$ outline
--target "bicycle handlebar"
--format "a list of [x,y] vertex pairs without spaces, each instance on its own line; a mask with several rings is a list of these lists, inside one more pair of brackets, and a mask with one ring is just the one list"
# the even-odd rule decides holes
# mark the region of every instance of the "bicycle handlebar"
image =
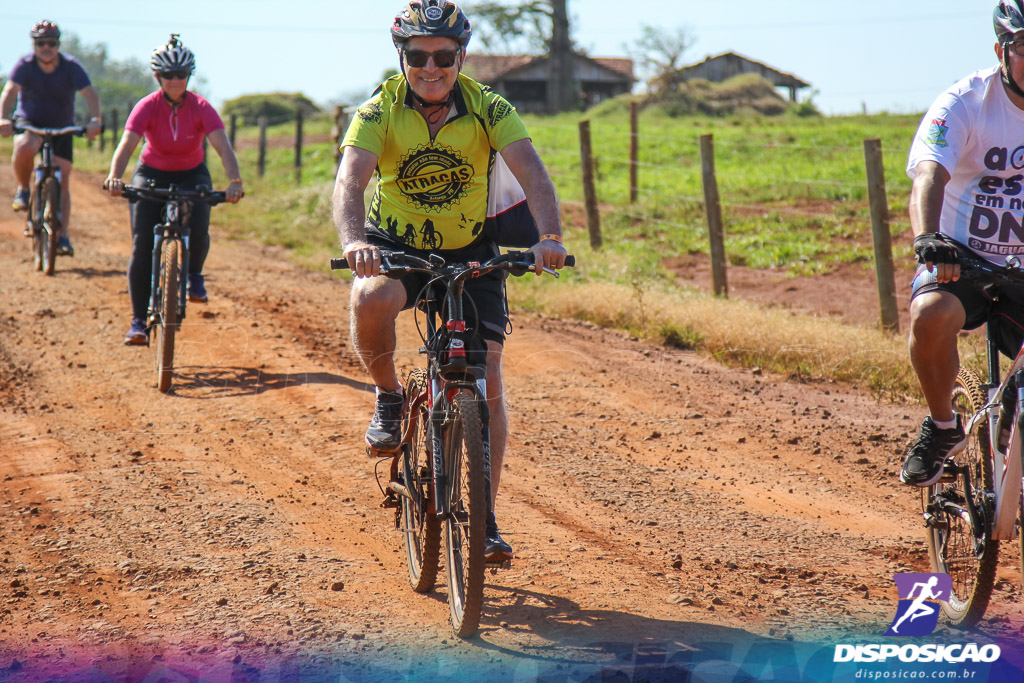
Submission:
[[945,235],[939,234],[941,239],[957,248],[958,256],[962,279],[981,280],[992,283],[1013,285],[1019,287],[1024,286],[1024,263],[1021,256],[1013,255],[1007,256],[1006,265],[1000,266],[985,259],[978,255],[967,246]]
[[201,201],[212,206],[226,202],[226,193],[222,191],[214,191],[208,188],[202,187],[196,190],[179,189],[174,187],[166,188],[126,186],[122,187],[121,196],[130,199],[137,199],[163,201],[176,200]]
[[[519,276],[536,270],[532,256],[528,252],[511,251],[494,257],[486,261],[472,264],[460,263],[447,263],[440,255],[431,255],[428,260],[404,252],[381,249],[381,274],[385,275],[392,272],[400,273],[417,271],[433,274],[455,274],[463,277],[469,273],[482,274],[496,270],[505,270],[514,275]],[[345,270],[350,268],[345,257],[329,259],[331,270]],[[565,267],[575,267],[575,255],[566,255]],[[558,277],[558,272],[545,267],[544,271]]]
[[15,125],[13,128],[15,134],[29,132],[44,136],[55,136],[67,134],[72,134],[76,136],[83,136],[87,132],[85,127],[75,126],[69,126],[61,128],[41,128],[26,124],[21,125]]

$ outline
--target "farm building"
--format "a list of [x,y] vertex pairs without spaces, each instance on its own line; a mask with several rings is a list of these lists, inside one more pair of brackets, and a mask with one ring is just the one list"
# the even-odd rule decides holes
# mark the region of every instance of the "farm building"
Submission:
[[[465,73],[476,80],[489,86],[506,98],[521,112],[537,113],[551,111],[549,100],[550,61],[548,56],[471,54],[467,55]],[[579,85],[582,103],[588,107],[608,98],[631,91],[634,81],[632,60],[624,58],[593,58],[574,53],[573,58],[574,76]]]
[[679,82],[695,79],[702,79],[713,82],[721,82],[740,74],[753,73],[760,75],[775,86],[788,89],[790,101],[796,102],[798,89],[810,87],[810,84],[791,74],[783,72],[733,52],[730,52],[708,57],[702,62],[681,68],[675,74],[674,81]]

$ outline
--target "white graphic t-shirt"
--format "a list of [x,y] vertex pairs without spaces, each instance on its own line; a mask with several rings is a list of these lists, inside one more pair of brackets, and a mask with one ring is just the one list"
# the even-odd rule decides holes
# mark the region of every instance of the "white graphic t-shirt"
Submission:
[[1010,101],[1002,84],[998,66],[976,72],[960,81],[936,99],[922,120],[910,150],[907,173],[913,179],[919,162],[930,160],[938,162],[950,173],[940,219],[940,232],[968,246],[980,256],[1002,266],[1007,255],[1024,254],[1024,112]]

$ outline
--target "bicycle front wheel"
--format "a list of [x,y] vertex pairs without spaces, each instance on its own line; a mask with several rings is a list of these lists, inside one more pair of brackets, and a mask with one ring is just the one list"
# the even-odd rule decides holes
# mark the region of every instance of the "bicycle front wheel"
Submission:
[[450,512],[445,524],[446,558],[451,623],[457,635],[464,638],[474,635],[478,630],[483,600],[485,557],[486,516],[488,508],[485,485],[485,467],[480,400],[466,391],[456,395],[450,405],[449,416],[444,443],[450,501]]
[[156,299],[158,307],[157,336],[157,355],[158,387],[159,391],[165,393],[169,391],[172,383],[175,336],[178,323],[178,307],[179,271],[178,244],[174,239],[163,240],[161,251],[161,268],[158,284],[159,289]]
[[[416,592],[428,593],[435,585],[438,572],[441,540],[441,521],[437,515],[429,511],[432,494],[432,446],[430,438],[430,420],[429,405],[424,401],[407,419],[414,423],[410,441],[403,445],[400,477],[411,497],[401,496],[400,522],[404,537],[410,585]],[[425,370],[417,369],[410,374],[405,388],[407,400],[411,401],[428,390],[428,379]]]
[[[923,490],[924,509],[934,516],[928,528],[927,541],[933,572],[948,573],[952,580],[952,591],[949,601],[942,603],[942,611],[952,627],[969,628],[982,618],[990,599],[998,560],[999,542],[992,539],[988,522],[980,529],[974,528],[967,512],[967,496],[962,478],[951,481],[941,481]],[[955,457],[955,463],[968,474],[973,502],[983,513],[984,520],[991,521],[994,511],[984,492],[994,490],[988,420],[980,419],[970,431],[965,449]],[[957,377],[952,399],[954,408],[964,425],[988,403],[986,393],[975,373],[961,369]]]
[[42,186],[33,185],[30,192],[27,210],[26,228],[31,231],[32,239],[33,263],[35,271],[41,271],[43,267],[43,260],[42,239],[43,235],[42,222]]
[[60,227],[60,186],[56,178],[51,177],[44,181],[42,193],[43,207],[43,230],[39,232],[40,268],[45,274],[50,276],[54,275],[58,235]]

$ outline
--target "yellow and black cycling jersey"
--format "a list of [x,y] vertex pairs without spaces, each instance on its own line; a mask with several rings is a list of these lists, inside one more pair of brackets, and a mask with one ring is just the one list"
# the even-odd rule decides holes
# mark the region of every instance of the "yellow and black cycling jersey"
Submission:
[[371,99],[359,107],[342,143],[370,151],[378,157],[378,183],[368,210],[368,233],[408,247],[430,251],[459,249],[485,238],[483,229],[488,207],[488,179],[495,154],[508,144],[529,137],[515,109],[506,100],[485,86],[463,75],[459,75],[454,94],[454,106],[447,121],[431,141],[425,118],[412,107],[406,79],[400,75],[388,79]]

